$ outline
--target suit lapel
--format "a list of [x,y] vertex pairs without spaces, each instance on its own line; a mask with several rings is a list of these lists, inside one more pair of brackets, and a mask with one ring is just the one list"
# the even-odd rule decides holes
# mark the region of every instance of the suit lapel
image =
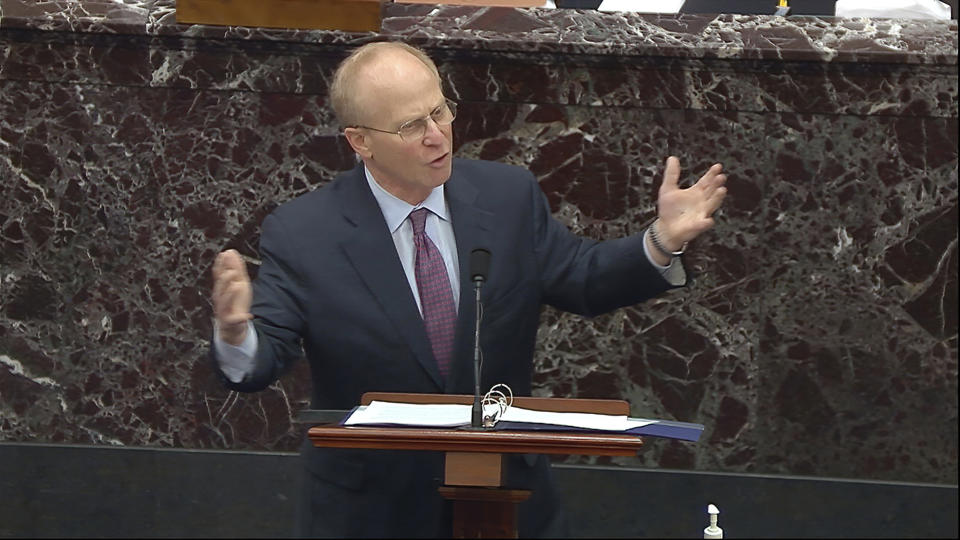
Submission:
[[455,337],[455,350],[451,374],[445,388],[448,392],[473,393],[473,344],[475,321],[475,293],[470,274],[470,254],[473,249],[482,248],[491,249],[489,232],[492,225],[493,215],[489,212],[480,208],[476,205],[479,193],[476,187],[458,175],[455,168],[454,173],[446,184],[445,192],[450,211],[458,253],[460,280],[460,294],[458,316]]
[[344,218],[355,228],[341,243],[341,247],[349,260],[376,300],[407,343],[424,370],[428,372],[438,388],[444,388],[445,384],[434,359],[423,322],[396,252],[396,248],[379,207],[368,186],[361,165],[345,178],[340,192]]

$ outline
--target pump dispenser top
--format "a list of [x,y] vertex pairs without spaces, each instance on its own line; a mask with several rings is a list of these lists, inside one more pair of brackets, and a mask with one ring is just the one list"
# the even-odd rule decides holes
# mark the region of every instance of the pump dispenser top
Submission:
[[718,521],[719,509],[714,505],[709,503],[707,511],[709,515],[709,526],[704,529],[703,538],[706,539],[723,539],[723,530],[717,525]]

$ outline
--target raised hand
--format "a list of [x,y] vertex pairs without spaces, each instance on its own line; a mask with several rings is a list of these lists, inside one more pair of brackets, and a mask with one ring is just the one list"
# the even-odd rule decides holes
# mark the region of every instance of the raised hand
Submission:
[[728,189],[724,186],[727,176],[722,173],[722,164],[715,164],[691,187],[682,189],[678,185],[681,171],[679,158],[672,156],[667,159],[663,181],[659,190],[657,205],[659,222],[655,225],[660,241],[669,251],[679,251],[685,243],[690,241],[714,225],[713,213],[720,207]]
[[212,298],[214,314],[219,327],[221,338],[229,344],[238,345],[245,339],[247,330],[247,321],[251,319],[252,286],[243,260],[236,250],[228,250],[218,254],[213,267],[213,285]]

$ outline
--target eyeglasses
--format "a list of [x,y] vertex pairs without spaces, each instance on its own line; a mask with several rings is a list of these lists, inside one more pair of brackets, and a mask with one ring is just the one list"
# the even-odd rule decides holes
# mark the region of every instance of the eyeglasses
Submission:
[[359,125],[350,126],[348,127],[368,129],[379,132],[398,135],[403,141],[408,142],[418,141],[424,137],[428,126],[428,119],[432,119],[438,126],[443,126],[451,124],[456,117],[457,103],[445,97],[445,102],[432,111],[425,117],[411,120],[401,124],[397,130],[392,131]]

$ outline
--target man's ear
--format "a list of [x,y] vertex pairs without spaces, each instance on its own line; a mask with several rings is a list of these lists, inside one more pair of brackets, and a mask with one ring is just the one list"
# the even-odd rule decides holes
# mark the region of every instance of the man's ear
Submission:
[[363,158],[369,158],[372,154],[372,152],[368,145],[367,138],[361,130],[357,128],[349,127],[344,129],[344,134],[348,142],[355,152]]

